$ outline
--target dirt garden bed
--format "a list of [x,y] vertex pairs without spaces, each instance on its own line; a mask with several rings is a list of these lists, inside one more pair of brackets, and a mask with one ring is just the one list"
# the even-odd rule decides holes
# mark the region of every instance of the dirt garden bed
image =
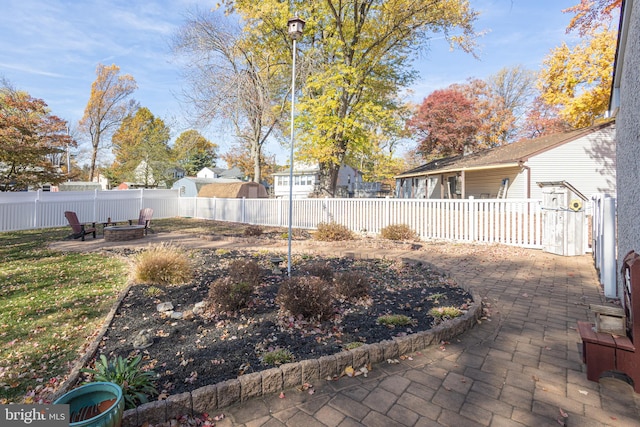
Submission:
[[[294,271],[309,263],[327,262],[335,272],[360,271],[370,276],[371,296],[355,301],[334,299],[334,313],[328,321],[316,322],[292,316],[279,309],[275,301],[277,290],[285,275],[274,274],[271,253],[207,249],[191,251],[196,266],[195,279],[187,284],[176,286],[133,285],[124,299],[100,345],[98,353],[110,357],[143,354],[146,367],[156,372],[158,389],[163,395],[174,395],[274,367],[266,362],[265,354],[282,348],[290,351],[295,362],[333,354],[364,344],[371,344],[428,330],[440,321],[427,313],[434,307],[452,306],[466,312],[473,303],[472,296],[442,273],[425,264],[388,260],[363,260],[300,255],[294,257]],[[235,313],[218,313],[206,302],[211,282],[227,274],[229,263],[236,259],[255,259],[262,268],[262,280],[248,308]],[[390,327],[377,323],[380,315],[401,314],[413,319],[410,325]],[[129,258],[139,251],[132,249],[106,249]],[[172,310],[159,311],[159,305],[171,302]]]

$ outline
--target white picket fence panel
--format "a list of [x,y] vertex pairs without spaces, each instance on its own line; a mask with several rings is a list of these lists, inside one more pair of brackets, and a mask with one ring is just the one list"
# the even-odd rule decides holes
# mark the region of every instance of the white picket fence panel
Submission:
[[75,211],[81,222],[105,222],[109,217],[114,221],[124,221],[138,218],[139,212],[143,207],[149,207],[154,209],[154,218],[166,218],[178,216],[179,204],[179,190],[141,190],[103,191],[54,192],[30,192],[0,193],[0,231],[10,231],[56,227],[68,225],[64,215],[64,211]]
[[[375,235],[388,225],[407,224],[424,240],[434,239],[451,241],[497,243],[532,248],[542,248],[542,218],[541,199],[394,199],[390,198],[352,199],[320,198],[316,199],[293,199],[292,204],[292,228],[314,229],[321,223],[337,222],[356,232]],[[75,211],[82,222],[105,222],[108,217],[117,222],[137,218],[140,209],[147,206],[154,209],[154,218],[187,217],[279,227],[288,227],[289,199],[248,199],[192,198],[180,197],[178,190],[146,190],[64,192],[0,193],[0,231],[54,227],[67,225],[64,215],[65,210]]]
[[[434,239],[455,241],[497,243],[533,248],[542,248],[542,218],[541,201],[536,199],[463,199],[459,200],[395,199],[345,199],[326,198],[322,199],[293,199],[292,204],[292,228],[316,229],[319,223],[337,222],[356,232],[377,234],[388,225],[405,224],[412,228],[423,240]],[[288,227],[289,199],[225,199],[197,198],[180,198],[180,216],[214,220],[238,222],[258,225]]]

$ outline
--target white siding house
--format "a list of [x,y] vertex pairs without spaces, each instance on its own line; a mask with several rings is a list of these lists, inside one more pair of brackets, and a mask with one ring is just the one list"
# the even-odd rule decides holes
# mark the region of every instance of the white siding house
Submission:
[[[316,190],[319,183],[319,167],[303,164],[294,164],[293,177],[292,198],[307,198],[313,195]],[[363,187],[362,173],[349,166],[342,165],[339,170],[337,183],[338,195],[342,197],[352,197],[357,189]],[[277,198],[289,198],[289,181],[290,171],[281,171],[273,174],[274,180],[274,196]]]
[[487,198],[531,198],[542,199],[542,190],[537,183],[562,181],[570,183],[581,193],[587,196],[604,193],[615,195],[616,187],[615,124],[613,121],[592,127],[530,140],[523,140],[499,147],[465,155],[436,160],[396,176],[396,196],[400,198]]

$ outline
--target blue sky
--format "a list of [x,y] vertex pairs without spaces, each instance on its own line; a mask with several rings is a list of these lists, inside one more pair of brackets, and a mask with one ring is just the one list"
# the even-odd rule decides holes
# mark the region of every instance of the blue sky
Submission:
[[[178,95],[184,87],[179,65],[169,50],[170,39],[184,21],[187,13],[197,7],[205,11],[215,5],[216,1],[194,0],[2,0],[0,7],[0,78],[5,78],[15,87],[45,101],[54,114],[68,121],[73,127],[81,117],[89,97],[97,63],[119,65],[122,74],[131,74],[139,85],[133,97],[172,128],[174,138],[188,126]],[[576,35],[564,33],[571,16],[560,12],[580,0],[471,0],[472,7],[481,12],[476,28],[487,33],[478,40],[478,59],[459,51],[451,52],[445,40],[434,39],[429,50],[416,59],[415,65],[421,76],[412,87],[412,100],[419,102],[433,91],[471,77],[486,78],[503,68],[519,64],[538,71],[545,55],[563,41],[573,43]],[[204,135],[220,145],[223,153],[230,148],[231,139],[217,128],[201,130]],[[287,159],[286,151],[273,141],[266,151],[276,155],[281,164]]]

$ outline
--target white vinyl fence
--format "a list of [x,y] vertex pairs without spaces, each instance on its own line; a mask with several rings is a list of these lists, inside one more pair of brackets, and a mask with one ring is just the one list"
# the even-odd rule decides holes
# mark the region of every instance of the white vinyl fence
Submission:
[[178,216],[179,206],[179,197],[178,190],[142,190],[102,191],[55,192],[14,192],[0,193],[0,231],[9,231],[55,227],[68,225],[64,215],[64,211],[75,211],[80,222],[106,222],[108,218],[115,222],[138,218],[140,209],[144,207],[154,208],[154,218],[166,218]]
[[[405,224],[412,228],[423,240],[434,239],[453,241],[496,243],[532,248],[542,248],[542,216],[541,201],[532,199],[437,199],[341,199],[326,198],[322,199],[293,199],[292,204],[292,228],[315,229],[319,223],[337,222],[356,232],[377,234],[388,225]],[[52,192],[0,193],[0,231],[7,231],[62,226],[66,225],[64,210],[76,211],[81,222],[106,222],[107,217],[116,222],[137,218],[140,208],[149,207],[154,209],[154,218],[187,217],[281,227],[288,227],[289,199],[245,199],[189,198],[179,197],[178,190],[125,190],[121,191]]]
[[[541,200],[490,199],[433,200],[421,199],[293,199],[292,204],[292,228],[315,229],[320,222],[335,222],[343,225],[354,231],[375,234],[388,225],[405,224],[417,232],[421,239],[438,239],[456,241],[498,243],[533,248],[542,248]],[[207,198],[180,198],[180,216],[270,226],[288,227],[289,199],[229,199]]]
[[607,195],[597,195],[592,198],[592,208],[593,212],[592,229],[592,239],[594,263],[599,275],[599,280],[603,287],[606,298],[617,298],[617,272],[616,249],[616,199]]

